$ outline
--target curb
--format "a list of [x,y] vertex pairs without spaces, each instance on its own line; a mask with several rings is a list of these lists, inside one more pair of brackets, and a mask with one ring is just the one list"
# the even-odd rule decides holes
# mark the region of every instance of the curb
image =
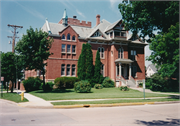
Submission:
[[139,105],[154,104],[156,103],[154,102],[138,102],[136,103],[124,103],[110,104],[87,104],[73,105],[56,105],[52,107],[55,108],[81,108],[86,107],[84,108],[93,107],[107,107],[122,106],[126,106]]

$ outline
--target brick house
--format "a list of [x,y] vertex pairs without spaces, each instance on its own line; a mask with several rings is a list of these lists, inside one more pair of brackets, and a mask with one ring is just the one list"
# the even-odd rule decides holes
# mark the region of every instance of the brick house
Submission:
[[[79,56],[81,52],[83,42],[84,43],[90,43],[92,47],[93,57],[93,64],[95,64],[95,59],[97,50],[99,50],[102,64],[101,68],[101,72],[104,77],[109,76],[115,83],[117,88],[122,85],[137,86],[138,81],[142,81],[145,77],[145,59],[144,52],[145,54],[144,47],[148,44],[146,44],[137,37],[139,36],[133,37],[127,33],[129,32],[125,30],[121,19],[113,23],[112,24],[104,19],[100,21],[100,15],[96,15],[96,26],[92,28],[91,26],[91,22],[82,21],[78,20],[76,16],[73,16],[73,18],[68,18],[67,14],[65,9],[62,19],[57,23],[51,23],[46,20],[45,24],[43,25],[42,30],[49,33],[49,37],[53,37],[54,41],[50,50],[54,54],[49,57],[47,61],[46,72],[45,76],[46,82],[50,81],[54,81],[55,78],[65,76],[73,76],[77,77],[77,65]],[[38,71],[25,71],[25,78],[32,76],[39,76],[40,72]]]

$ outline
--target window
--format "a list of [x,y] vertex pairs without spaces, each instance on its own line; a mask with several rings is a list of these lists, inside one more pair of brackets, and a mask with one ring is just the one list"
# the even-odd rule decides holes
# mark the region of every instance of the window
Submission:
[[120,36],[120,32],[114,32],[115,34],[115,36]]
[[74,37],[73,35],[72,40],[75,41],[75,36]]
[[105,65],[101,64],[101,73],[104,77],[104,66]]
[[75,53],[76,51],[76,45],[72,45],[72,53]]
[[62,38],[63,39],[65,39],[65,35],[63,33]]
[[131,59],[134,60],[135,60],[136,52],[136,50],[131,50]]
[[75,65],[72,65],[72,76],[75,76]]
[[119,48],[118,53],[118,58],[124,59],[123,58],[123,48],[121,48],[123,47]]
[[61,75],[65,75],[65,64],[62,64],[61,67]]
[[71,45],[67,45],[67,52],[70,53],[71,51]]
[[125,32],[121,32],[121,35],[122,37],[126,37],[126,33]]
[[70,40],[70,34],[67,35],[67,40]]
[[37,76],[41,75],[39,74],[39,70],[37,70]]
[[67,68],[67,76],[70,76],[70,65],[68,63]]
[[99,47],[98,50],[100,54],[100,58],[104,58],[104,48],[103,47]]
[[62,50],[60,51],[65,52],[66,45],[64,44],[62,44]]

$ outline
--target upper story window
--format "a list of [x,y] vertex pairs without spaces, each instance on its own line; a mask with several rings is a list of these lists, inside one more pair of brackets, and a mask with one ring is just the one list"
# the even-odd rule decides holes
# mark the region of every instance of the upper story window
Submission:
[[63,39],[65,39],[65,35],[63,33],[62,38]]
[[68,40],[70,40],[70,34],[68,32],[67,39]]
[[62,44],[62,48],[61,52],[65,52],[66,45],[64,44]]
[[122,47],[120,49],[119,47],[118,54],[118,58],[124,59],[123,58],[123,53],[124,51]]
[[136,54],[136,50],[131,50],[131,59],[133,60],[137,60],[135,58]]
[[102,36],[102,34],[98,31],[94,33],[93,36],[94,37]]
[[72,45],[72,53],[76,53],[76,45]]
[[103,47],[99,47],[98,50],[100,54],[100,58],[104,58],[104,48]]
[[67,45],[67,52],[70,53],[71,51],[71,45]]
[[75,36],[74,37],[73,35],[72,40],[75,41]]

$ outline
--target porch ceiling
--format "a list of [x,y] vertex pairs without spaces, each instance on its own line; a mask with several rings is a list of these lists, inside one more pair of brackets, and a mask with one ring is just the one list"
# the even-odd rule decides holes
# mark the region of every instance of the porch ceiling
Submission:
[[121,63],[128,63],[126,64],[130,63],[135,62],[129,59],[123,59],[119,58],[115,60],[116,63],[120,62]]

